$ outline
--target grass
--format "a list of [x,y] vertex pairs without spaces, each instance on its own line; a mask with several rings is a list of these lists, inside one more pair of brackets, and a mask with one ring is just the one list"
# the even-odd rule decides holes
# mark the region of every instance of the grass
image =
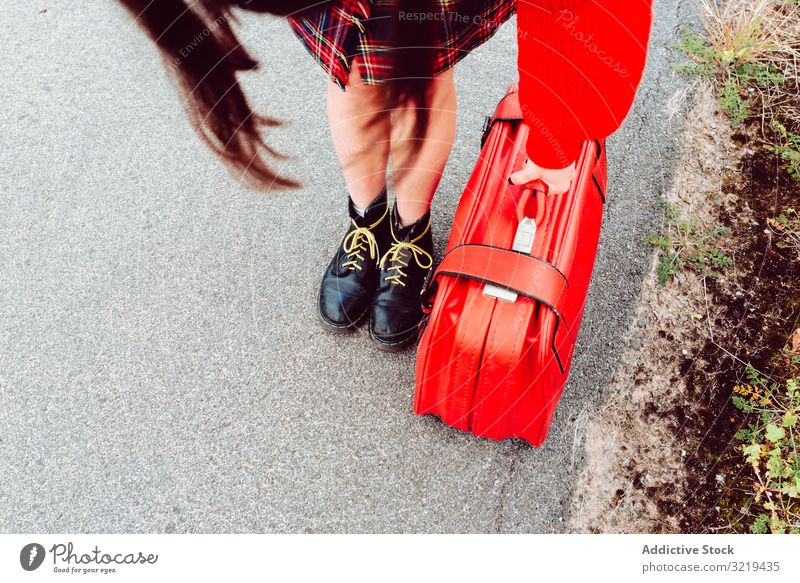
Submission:
[[[740,447],[744,462],[752,468],[751,490],[743,505],[743,513],[751,517],[750,531],[754,533],[800,533],[800,436],[798,422],[800,411],[800,378],[791,378],[781,383],[768,381],[749,364],[747,370],[749,383],[734,387],[732,401],[735,406],[750,417],[751,422],[736,433],[736,438],[742,443]],[[800,354],[792,357],[794,364],[800,364]]]
[[751,92],[747,90],[753,85],[762,90],[782,85],[787,79],[774,62],[762,61],[756,56],[766,50],[758,45],[757,30],[761,20],[757,20],[735,34],[721,46],[713,44],[708,40],[687,30],[678,48],[693,59],[690,63],[676,65],[676,69],[682,72],[710,78],[716,82],[721,107],[729,116],[734,127],[740,125],[751,115],[748,100]]
[[764,146],[776,153],[786,162],[787,169],[795,179],[800,180],[800,76],[800,5],[799,1],[761,0],[706,0],[703,6],[704,33],[697,33],[686,30],[678,47],[690,60],[674,66],[679,71],[709,79],[715,88],[721,108],[727,115],[735,128],[750,120],[758,121]]
[[775,0],[730,0],[723,2],[708,0],[702,5],[705,32],[700,34],[687,30],[677,48],[687,55],[691,61],[675,66],[679,71],[708,78],[716,85],[722,106],[735,125],[744,122],[749,112],[749,103],[756,98],[764,108],[797,107],[789,102],[800,95],[800,83],[797,78],[800,54],[800,8],[796,2],[782,2]]
[[732,260],[724,251],[724,242],[730,233],[728,228],[720,226],[705,226],[694,216],[682,217],[679,207],[663,199],[661,203],[665,213],[665,223],[661,233],[650,237],[647,242],[659,250],[657,273],[657,280],[660,285],[666,285],[681,269],[689,269],[704,277],[718,277],[724,269],[732,265]]

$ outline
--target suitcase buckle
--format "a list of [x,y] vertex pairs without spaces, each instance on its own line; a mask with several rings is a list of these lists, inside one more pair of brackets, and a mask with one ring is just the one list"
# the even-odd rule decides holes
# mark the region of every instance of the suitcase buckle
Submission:
[[[526,254],[530,254],[532,250],[537,228],[534,218],[528,217],[524,217],[519,223],[515,235],[512,250]],[[483,294],[511,303],[516,301],[518,294],[507,289],[488,283],[484,285]]]

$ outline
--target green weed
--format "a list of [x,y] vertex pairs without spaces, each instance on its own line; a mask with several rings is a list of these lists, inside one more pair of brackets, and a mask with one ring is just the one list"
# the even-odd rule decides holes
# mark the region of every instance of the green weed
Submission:
[[794,133],[790,131],[777,119],[772,119],[771,126],[775,131],[780,141],[769,146],[771,150],[780,156],[782,160],[786,163],[789,174],[793,176],[796,180],[800,181],[800,135]]
[[798,425],[798,416],[800,412],[800,390],[797,378],[788,380],[782,383],[770,382],[751,366],[747,366],[748,383],[735,386],[733,390],[732,404],[752,419],[746,428],[740,429],[735,436],[742,444],[740,448],[745,462],[752,468],[752,493],[746,505],[748,514],[757,512],[749,530],[754,533],[800,533],[800,463]]
[[719,226],[705,226],[694,216],[683,218],[678,207],[666,200],[661,201],[665,216],[665,222],[661,233],[650,237],[646,242],[660,250],[656,274],[658,283],[663,286],[683,269],[691,269],[703,277],[718,277],[724,269],[732,265],[732,260],[724,251],[723,246],[726,236],[730,234],[729,228]]

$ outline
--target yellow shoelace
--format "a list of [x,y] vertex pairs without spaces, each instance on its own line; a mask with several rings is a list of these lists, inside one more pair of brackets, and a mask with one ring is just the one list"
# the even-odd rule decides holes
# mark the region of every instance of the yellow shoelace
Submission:
[[355,220],[351,218],[354,227],[357,227],[347,235],[343,242],[343,249],[349,261],[342,263],[342,267],[352,271],[353,269],[363,270],[361,263],[366,259],[361,253],[368,250],[370,258],[374,260],[378,252],[378,245],[375,237],[371,230],[381,223],[388,214],[388,203],[386,209],[381,217],[374,223],[366,227],[359,227]]
[[355,269],[362,270],[363,268],[360,264],[365,258],[361,253],[368,250],[371,259],[375,259],[378,249],[377,241],[375,237],[368,227],[358,227],[356,224],[356,229],[350,232],[345,238],[343,244],[343,248],[349,260],[343,263],[342,267],[351,270]]
[[[425,230],[418,236],[411,241],[407,242],[403,241],[398,241],[392,227],[392,237],[395,241],[387,252],[380,261],[379,266],[382,267],[387,260],[394,264],[387,268],[387,271],[393,271],[397,272],[385,277],[385,281],[389,281],[406,287],[406,283],[402,280],[408,275],[403,271],[403,267],[408,267],[408,262],[401,261],[401,254],[406,249],[411,251],[411,256],[420,268],[425,269],[432,267],[433,259],[431,255],[414,243],[420,239],[425,235],[430,227],[430,220]],[[427,259],[427,264],[423,264],[422,259]]]

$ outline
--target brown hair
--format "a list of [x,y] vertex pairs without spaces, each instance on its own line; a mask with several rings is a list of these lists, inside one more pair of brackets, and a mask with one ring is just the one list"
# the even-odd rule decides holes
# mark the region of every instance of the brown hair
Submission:
[[[256,70],[259,65],[239,42],[233,28],[237,21],[231,9],[235,8],[284,16],[325,8],[332,1],[242,0],[119,0],[158,47],[177,82],[193,127],[208,145],[230,169],[252,187],[265,190],[298,186],[294,180],[277,174],[270,168],[263,154],[279,159],[281,155],[266,144],[262,136],[263,129],[280,124],[277,120],[253,111],[236,77],[240,72]],[[417,108],[416,131],[421,134],[427,124],[426,91],[432,76],[432,26],[417,23],[414,31],[404,27],[400,18],[393,44],[397,48],[391,80],[387,83],[389,98],[386,115],[391,109],[400,105],[413,105]],[[429,3],[422,0],[397,0],[405,11],[429,10]]]

